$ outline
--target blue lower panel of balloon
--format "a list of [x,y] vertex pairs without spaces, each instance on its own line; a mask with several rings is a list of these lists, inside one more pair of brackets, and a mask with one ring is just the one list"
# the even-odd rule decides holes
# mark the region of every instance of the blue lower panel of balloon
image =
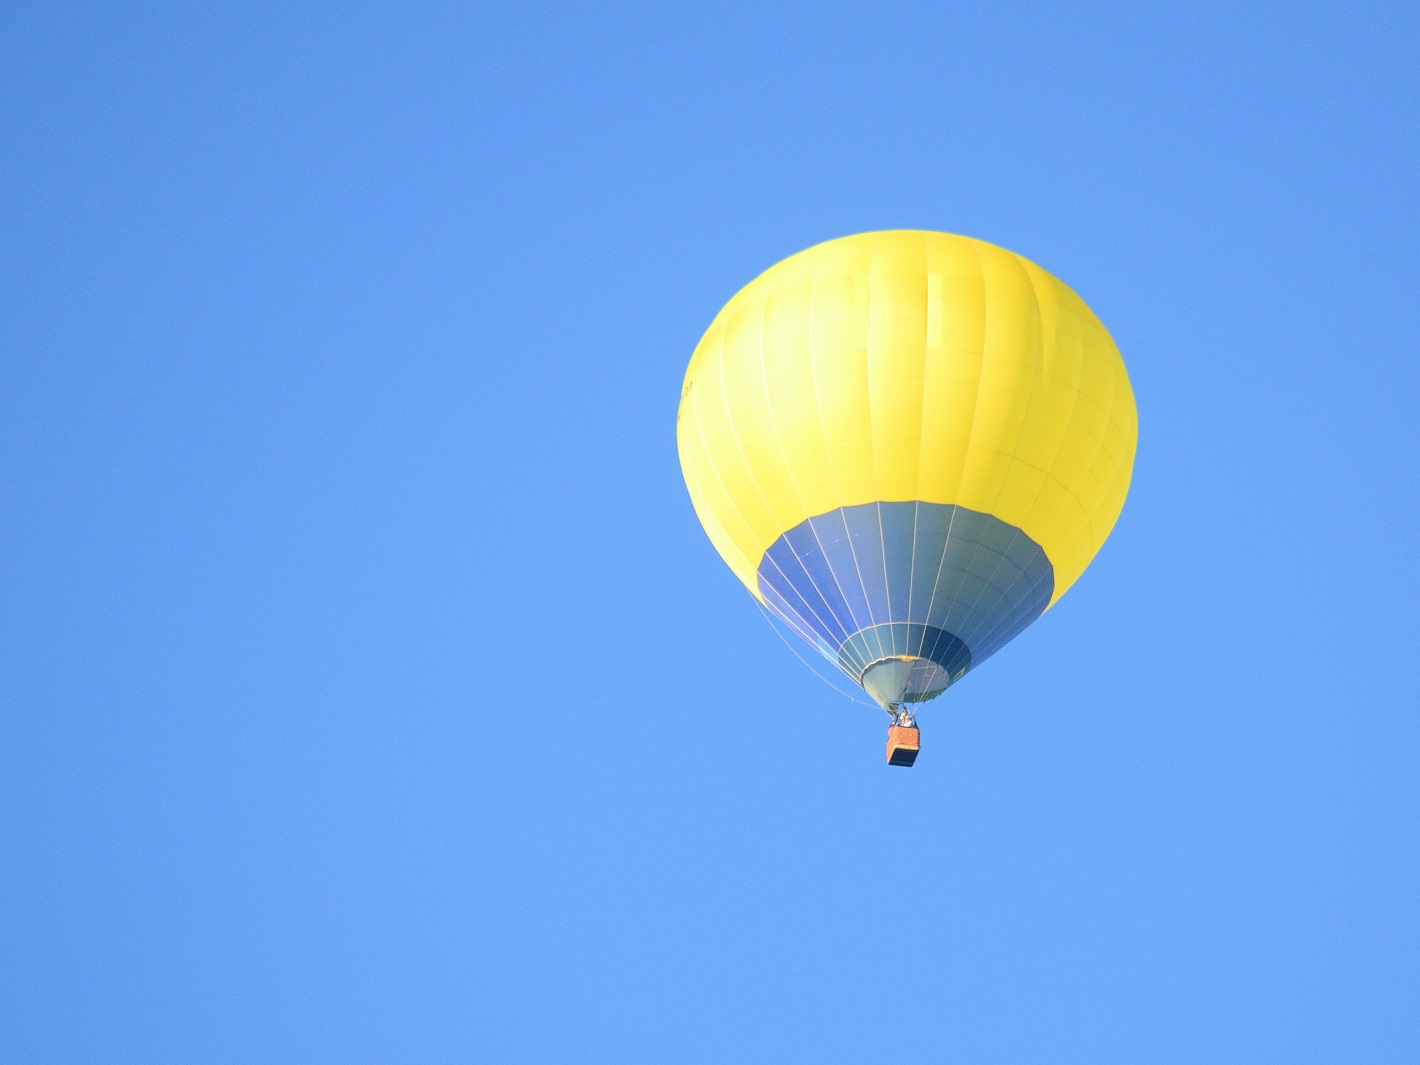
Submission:
[[841,508],[806,520],[780,537],[766,552],[758,569],[758,586],[769,608],[857,682],[872,663],[894,657],[926,658],[939,663],[954,680],[1006,644],[1044,611],[1054,593],[1054,570],[1042,549],[1021,530],[994,517],[958,506],[917,502],[893,502]]

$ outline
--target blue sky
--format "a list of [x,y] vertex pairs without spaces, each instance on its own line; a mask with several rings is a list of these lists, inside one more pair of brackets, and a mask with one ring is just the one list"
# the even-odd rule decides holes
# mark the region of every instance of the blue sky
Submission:
[[[1420,24],[1410,5],[833,6],[521,5],[24,6],[0,17],[0,492],[0,958],[0,1038],[13,1062],[1399,1062],[1420,1056],[1420,724],[1416,710],[1417,216]],[[1113,537],[1078,586],[1026,634],[923,713],[924,754],[910,773],[882,766],[883,715],[835,695],[785,649],[702,535],[679,477],[673,429],[680,379],[697,337],[736,288],[782,257],[832,236],[891,226],[966,232],[1031,257],[1079,291],[1114,333],[1131,371],[1142,423],[1133,490]]]

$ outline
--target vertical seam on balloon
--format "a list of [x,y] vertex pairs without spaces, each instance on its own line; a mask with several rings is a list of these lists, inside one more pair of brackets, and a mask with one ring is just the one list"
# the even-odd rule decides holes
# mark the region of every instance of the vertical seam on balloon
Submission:
[[[816,351],[815,308],[817,287],[821,262],[816,259],[810,294],[809,319],[809,351],[810,373],[820,434],[824,442],[826,464],[834,486],[834,500],[841,501],[840,485],[834,465],[832,451],[829,445],[823,422],[823,411],[818,384]],[[851,614],[852,608],[835,571],[830,563],[829,569]],[[827,562],[828,555],[820,540],[820,548]],[[854,617],[854,631],[861,631],[861,627]],[[849,548],[852,553],[852,538],[849,532]],[[853,554],[855,569],[857,565],[856,555]],[[864,586],[864,600],[867,601],[867,594]],[[860,587],[863,582],[859,571]],[[869,622],[873,616],[869,609]],[[818,532],[814,529],[816,540]],[[840,514],[843,508],[839,506]]]
[[[1072,398],[1070,413],[1066,421],[1066,428],[1053,456],[1044,469],[1045,478],[1023,520],[1028,523],[1038,507],[1046,482],[1052,482],[1068,495],[1078,500],[1076,493],[1070,490],[1055,473],[1055,467],[1058,462],[1067,442],[1070,438],[1080,406],[1082,389],[1077,381]],[[1081,379],[1085,372],[1085,355],[1082,341],[1081,370]]]
[[[823,414],[817,384],[814,336],[814,311],[818,278],[821,262],[816,258],[814,264],[814,272],[810,287],[809,315],[809,352],[810,374],[814,389],[815,411],[820,436],[824,444],[825,463],[834,487],[833,497],[836,501],[841,499],[838,481],[833,465],[832,454],[823,425]],[[849,614],[850,624],[844,625],[844,630],[850,634],[858,630],[859,624],[830,557],[813,521],[813,515],[808,515],[805,520],[814,537],[829,573]]]
[[[845,607],[849,609],[848,621],[845,622],[838,618],[837,612],[829,599],[818,585],[811,572],[785,533],[781,538],[799,566],[824,607],[835,620],[838,628],[846,632],[856,631],[858,626],[840,586],[838,595],[843,599]],[[720,336],[720,349],[718,355],[722,394],[725,401],[727,421],[730,427],[742,460],[753,484],[768,510],[768,503],[764,496],[753,471],[750,467],[739,440],[728,405],[728,395],[724,385],[724,330]],[[695,416],[697,431],[701,444],[702,452],[706,455],[707,463],[720,485],[722,491],[743,526],[753,535],[753,531],[740,509],[729,492],[717,467],[709,458],[709,450],[705,443],[698,413],[696,409]],[[758,571],[765,558],[769,557],[774,566],[788,583],[788,577],[766,549],[761,555],[760,561],[752,567],[751,571],[754,575],[756,586],[753,590],[756,595],[756,599],[762,602],[763,598],[757,587],[759,579]],[[833,626],[824,620],[806,599],[795,589],[796,593],[816,619],[827,630],[831,630]],[[811,532],[814,536],[827,566],[828,562],[828,555],[813,526],[809,523]],[[800,617],[800,621],[808,628],[812,628],[806,620]],[[698,400],[693,392],[693,403],[698,404]],[[829,564],[830,575],[834,574]],[[784,619],[788,623],[788,618]]]
[[[715,543],[714,531],[718,530],[730,555],[726,559],[737,578],[748,585],[746,574],[752,575],[754,567],[727,526],[724,515],[719,513],[708,492],[699,482],[704,479],[703,470],[708,470],[744,532],[753,539],[752,531],[733,502],[717,468],[711,460],[704,436],[701,419],[694,405],[697,401],[692,399],[687,421],[694,424],[694,442],[690,446],[698,449],[698,459],[691,459],[701,467],[694,485],[687,478],[687,484],[696,512],[700,514],[702,504],[705,510],[702,520],[707,522],[707,533]],[[757,589],[751,588],[751,593],[758,597]]]
[[[1087,349],[1082,334],[1081,341],[1081,362],[1079,378],[1076,382],[1072,399],[1070,413],[1066,421],[1066,429],[1056,450],[1045,470],[1045,477],[1023,519],[1023,525],[1029,522],[1039,504],[1046,482],[1052,482],[1073,499],[1084,513],[1084,508],[1080,503],[1077,494],[1069,489],[1055,474],[1055,466],[1058,462],[1071,433],[1080,405],[1083,381],[1086,370]],[[1064,300],[1062,304],[1069,307],[1071,313],[1075,315],[1076,309],[1072,301]],[[1051,531],[1057,528],[1063,517],[1063,512],[1051,526]],[[1090,517],[1086,514],[1087,526]],[[1040,547],[1045,551],[1043,542]],[[1049,560],[1049,551],[1045,555]]]
[[[1007,464],[996,494],[985,513],[994,518],[1011,472],[1011,464],[1017,461],[1016,457],[1036,392],[1036,384],[1043,372],[1044,324],[1039,301],[1039,294],[1029,270],[1024,261],[1013,253],[1008,253],[1030,284],[1037,329],[1037,344],[1030,378],[1016,438],[1009,451],[1005,453]],[[997,591],[994,583],[1004,555],[996,553],[996,560],[983,586],[967,609],[966,617],[972,618],[988,588]],[[973,542],[968,569],[974,564],[980,544]],[[972,627],[973,637],[980,624],[978,620]],[[958,634],[965,642],[971,643],[965,636]]]
[[[891,623],[893,619],[892,598],[892,590],[887,568],[887,548],[882,517],[882,500],[877,500],[874,505],[876,510],[879,532],[880,555],[882,564],[885,599],[887,606],[887,623]],[[893,655],[898,654],[895,630],[889,629]]]
[[[1009,604],[1018,584],[1029,571],[1029,567],[1024,567],[1003,587],[995,585],[995,578],[1000,569],[1002,561],[1010,557],[1009,551],[997,553],[997,560],[986,583],[996,594],[998,602]],[[1043,550],[1026,534],[1018,528],[1011,526],[1015,537],[1019,537],[1038,549],[1053,573],[1053,568]],[[958,634],[970,646],[981,631],[982,620],[977,620],[969,633]],[[985,588],[968,609],[968,616],[974,615],[978,608]],[[1041,578],[1037,578],[1026,591],[1028,595]],[[990,635],[991,630],[987,629],[985,634]]]
[[[869,450],[873,481],[873,497],[876,502],[880,497],[880,492],[877,467],[878,456],[874,428],[872,317],[873,297],[873,264],[877,251],[877,239],[870,240],[869,258],[866,276],[866,305],[864,344],[868,400],[867,406]],[[846,520],[846,508],[841,508],[845,513],[844,523],[856,573],[864,594],[864,601],[868,611],[868,621],[883,657],[888,657],[889,651],[883,645],[871,597],[868,592],[852,535]]]
[[[992,655],[1026,627],[1020,623],[1027,617],[1017,609],[984,633],[981,643],[983,650],[979,656],[973,651],[972,668]],[[1048,578],[1053,579],[1053,571],[1047,558],[1045,572],[1034,580],[1021,597],[1021,603],[1027,602],[1031,594]],[[1016,633],[1006,638],[1001,637],[1002,632],[1014,626],[1019,626]],[[1026,625],[1043,614],[1047,602],[1039,611],[1026,621]]]
[[[1077,493],[1064,488],[1064,484],[1060,485],[1075,501],[1085,519],[1087,531],[1089,535],[1089,548],[1083,565],[1070,581],[1071,586],[1082,575],[1084,570],[1103,546],[1103,539],[1097,535],[1095,523],[1095,514],[1085,508]],[[1123,393],[1119,386],[1120,373],[1123,372],[1127,384],[1127,373],[1123,365],[1123,361],[1111,336],[1110,341],[1118,363],[1114,372],[1109,375],[1111,393],[1108,406],[1097,404],[1104,412],[1107,421],[1113,422],[1113,408],[1118,397]],[[1085,467],[1087,477],[1092,470],[1101,452],[1108,432],[1102,433],[1094,453]],[[1052,598],[1052,603],[1067,590],[1068,586],[1057,588]],[[1115,475],[1116,480],[1119,472],[1117,468]],[[1114,484],[1112,479],[1110,486],[1111,490]],[[1132,398],[1132,388],[1128,391]],[[1108,489],[1104,495],[1109,495]],[[1092,317],[1094,312],[1089,312]],[[1103,328],[1102,322],[1099,328]],[[1056,525],[1060,524],[1057,519]]]
[[[1109,375],[1111,393],[1108,405],[1105,409],[1106,419],[1112,425],[1115,406],[1121,393],[1119,386],[1120,371],[1123,371],[1122,356],[1120,356],[1117,371]],[[1097,507],[1093,512],[1087,511],[1086,516],[1091,538],[1090,543],[1091,547],[1089,557],[1086,562],[1086,567],[1102,547],[1105,539],[1096,533],[1095,518],[1098,512]],[[1093,471],[1108,437],[1108,429],[1101,434],[1099,441],[1087,467],[1087,471]],[[1118,475],[1118,467],[1114,475],[1102,498],[1108,498],[1114,480]]]
[[[1006,612],[1004,618],[983,632],[981,619],[975,622],[969,634],[958,635],[972,650],[974,661],[978,659],[975,642],[981,634],[989,638],[1004,624],[1013,623],[1012,619],[1018,615],[1020,606],[1047,575],[1053,577],[1053,570],[1042,549],[1027,535],[1016,527],[1010,527],[1013,533],[1005,550],[997,553],[997,560],[987,584],[996,594],[996,604],[998,608],[1004,605]],[[1017,574],[1005,588],[998,588],[992,583],[1003,559],[1010,559],[1010,546],[1019,540],[1023,540],[1038,552],[1045,562],[1047,572],[1035,578],[1023,594],[1012,603],[1012,593],[1021,580],[1030,570],[1030,565],[1022,566]],[[982,643],[983,651],[979,657],[982,661],[997,649],[988,639]],[[974,616],[980,604],[981,594],[978,594],[977,601],[972,604],[967,616]]]
[[[1047,481],[1055,481],[1056,484],[1061,484],[1061,487],[1076,500],[1076,504],[1079,505],[1078,498],[1073,493],[1069,493],[1052,473],[1055,461],[1058,461],[1059,455],[1069,434],[1069,422],[1073,420],[1075,410],[1078,404],[1078,400],[1080,391],[1077,385],[1075,392],[1075,397],[1072,403],[1071,414],[1069,419],[1067,419],[1067,428],[1060,441],[1057,445],[1056,452],[1047,468],[1043,470],[1038,467],[1023,461],[1013,456],[1012,461],[1020,462],[1032,469],[1034,469],[1043,474],[1042,481],[1032,502],[1026,513],[1023,523],[1028,520],[1030,515],[1034,512],[1039,500],[1041,494]],[[1051,561],[1049,555],[1045,550],[1043,544],[1036,543],[1029,535],[1025,533],[1023,528],[1016,527],[1021,536],[1040,550],[1050,568],[1050,575],[1053,581],[1055,570],[1054,565]],[[1002,592],[1002,597],[1003,601],[1008,598],[1027,571],[1023,569]],[[1027,275],[1031,283],[1036,302],[1038,315],[1040,306],[1039,291],[1034,278],[1029,269],[1029,263],[1025,263]],[[992,637],[1000,630],[1001,626],[1005,622],[1001,622],[986,631],[985,634],[988,638]],[[1044,578],[1042,577],[1033,582],[1030,588],[1025,591],[1028,596],[1040,583]],[[1041,320],[1041,348],[1043,354],[1044,346],[1043,320]],[[997,649],[1005,644],[1001,644],[997,648],[993,648],[987,652],[987,657]],[[976,636],[976,629],[974,629],[972,635],[973,640]],[[996,569],[999,569],[999,558]],[[981,624],[978,622],[977,627],[978,630]],[[1019,437],[1016,445],[1019,446]],[[994,579],[995,570],[993,570],[993,577]],[[1046,608],[1050,605],[1047,601]],[[1045,612],[1043,607],[1041,613]],[[1083,507],[1081,509],[1083,513]]]
[[[915,587],[915,568],[917,548],[918,523],[920,511],[922,470],[924,463],[925,431],[927,412],[927,373],[931,340],[929,325],[931,318],[931,275],[928,270],[930,263],[930,234],[922,233],[924,293],[924,324],[918,443],[918,453],[914,494],[913,538],[909,571],[907,621],[912,621]],[[925,647],[925,628],[918,641],[917,655],[921,655]],[[908,651],[911,644],[909,628]]]
[[970,457],[970,443],[980,402],[982,383],[984,377],[986,356],[986,344],[989,326],[989,292],[987,288],[984,263],[976,242],[967,237],[977,260],[983,310],[980,349],[980,365],[978,369],[978,381],[962,464],[957,483],[952,498],[958,502],[953,505],[942,547],[942,553],[934,580],[933,590],[929,601],[926,619],[930,625],[943,568],[950,549],[952,532],[959,507],[961,484],[965,476],[967,462]]
[[[1039,503],[1046,481],[1052,481],[1064,487],[1054,475],[1054,469],[1067,441],[1078,410],[1081,391],[1079,380],[1077,380],[1071,402],[1070,412],[1066,419],[1064,431],[1053,455],[1042,471],[1045,476],[1023,518],[1022,526],[1029,521]],[[1084,373],[1084,349],[1082,340],[1081,369],[1081,379]],[[1031,276],[1031,286],[1035,289],[1035,278]],[[1038,288],[1037,291],[1037,305],[1039,302]],[[1060,301],[1065,305],[1069,301]],[[1070,307],[1072,314],[1074,308]],[[1043,551],[1045,546],[1041,545]]]
[[[720,379],[722,404],[725,411],[726,421],[750,481],[766,510],[773,514],[743,451],[729,406],[729,400],[724,377],[724,355],[726,330],[722,328],[719,338],[719,348],[716,354],[717,367]],[[753,541],[757,540],[752,527],[725,483],[716,463],[710,456],[710,449],[706,446],[698,412],[698,399],[696,399],[696,423],[707,462],[714,473],[732,509]],[[755,578],[756,585],[754,592],[758,597],[757,580],[758,562],[745,555],[746,562]],[[692,391],[693,398],[699,395],[700,391]]]
[[[1076,581],[1102,548],[1114,523],[1122,511],[1125,500],[1122,496],[1119,503],[1119,509],[1109,527],[1100,533],[1097,520],[1101,512],[1098,507],[1092,511],[1085,508],[1076,494],[1075,499],[1085,519],[1090,538],[1088,554],[1084,565],[1075,576]],[[1121,463],[1117,466],[1102,496],[1105,500],[1114,495],[1114,487],[1121,476],[1132,476],[1132,455],[1129,464]],[[1103,437],[1087,468],[1092,471],[1103,449]],[[1062,589],[1060,595],[1068,589]]]
[[[770,517],[774,517],[774,508],[770,507],[770,502],[764,492],[764,488],[760,486],[760,480],[750,464],[750,460],[744,452],[744,444],[740,442],[740,432],[734,424],[734,416],[730,409],[730,393],[724,384],[724,332],[721,332],[720,343],[720,395],[726,409],[726,419],[730,428],[730,435],[734,437],[734,445],[740,454],[740,459],[744,464],[744,468],[750,476],[750,481]],[[788,529],[780,532],[780,538],[798,563],[808,580],[824,603],[829,612],[837,618],[838,614],[815,580],[814,575],[804,563],[804,559],[800,558],[797,550],[787,536]],[[755,566],[755,582],[758,582],[758,571],[774,544],[770,544],[760,556],[760,560]],[[762,296],[760,301],[761,315],[761,325],[763,325],[763,319],[764,301]],[[845,630],[851,629],[853,625],[842,625]],[[819,544],[819,551],[824,551],[824,545]],[[852,622],[852,612],[849,610],[849,618]],[[761,342],[763,342],[763,329],[761,329]],[[763,372],[763,359],[761,359],[761,372]],[[765,403],[768,403],[768,396],[765,396]],[[779,451],[782,455],[782,443]],[[824,558],[829,558],[825,551]],[[770,413],[772,422],[772,408]],[[842,594],[841,588],[838,594]]]
[[[1105,408],[1106,420],[1111,425],[1116,425],[1114,418],[1116,406],[1124,392],[1120,387],[1121,374],[1127,384],[1127,373],[1123,365],[1122,356],[1117,355],[1117,347],[1110,336],[1111,346],[1116,353],[1118,361],[1114,372],[1109,375],[1110,387],[1109,405]],[[1099,512],[1097,507],[1092,511],[1087,511],[1087,520],[1091,536],[1088,564],[1102,547],[1109,530],[1102,537],[1098,534],[1095,520]],[[1108,427],[1101,433],[1099,441],[1087,467],[1093,473],[1108,437]],[[1107,499],[1112,492],[1114,483],[1121,468],[1117,466],[1111,479],[1101,499]],[[1132,399],[1132,388],[1128,391]],[[1104,328],[1102,322],[1099,327]]]
[[[704,390],[693,390],[691,395],[693,419],[696,427],[696,431],[705,460],[705,465],[709,468],[731,508],[742,525],[753,540],[753,530],[727,487],[704,438],[702,420],[698,412],[699,396]],[[757,563],[753,562],[731,538],[732,543],[755,575],[757,584]],[[720,359],[723,360],[723,330],[720,337],[721,349]],[[757,598],[759,593],[757,587],[753,591]]]
[[[787,535],[780,539],[788,548],[816,594],[821,604],[833,619],[834,625],[827,622],[772,554],[772,548],[767,551],[758,569],[762,570],[766,561],[780,574],[785,584],[795,595],[822,629],[825,638],[834,637],[839,644],[842,640],[832,635],[834,626],[846,632],[850,626],[843,625],[802,559],[789,541]],[[771,583],[771,587],[790,609],[794,609],[805,626],[810,629],[815,628],[804,615],[792,607],[785,595]]]
[[[824,631],[818,633],[819,640],[826,641],[833,637],[832,626],[825,622],[792,579],[773,556],[766,551],[766,561],[770,563],[783,579],[786,586],[794,594]],[[780,600],[783,600],[786,608],[794,613],[804,630],[811,632],[817,631],[814,625],[788,601],[788,597],[779,589],[771,583],[769,586]],[[788,618],[777,608],[769,604],[771,610],[792,626],[793,622]],[[809,576],[809,582],[820,595],[820,601],[827,607],[827,603],[823,600],[821,591]],[[805,641],[813,644],[817,642],[813,639],[804,635]],[[807,569],[800,561],[800,566],[807,576]],[[840,645],[842,640],[836,640]]]
[[[803,524],[807,524],[838,590],[840,598],[849,614],[849,623],[840,625],[847,634],[857,630],[858,623],[848,599],[833,567],[831,559],[800,493],[787,460],[787,455],[779,429],[767,381],[767,371],[764,356],[763,329],[768,299],[767,295],[760,303],[761,313],[760,325],[757,334],[757,345],[766,405],[787,477],[799,502],[799,509],[806,514]],[[795,557],[829,612],[837,619],[837,613],[788,538],[788,530],[783,530],[781,537]],[[815,279],[811,286],[810,301],[810,360],[812,369],[812,325],[813,297],[816,286],[818,265],[815,261]],[[818,420],[822,430],[822,413],[820,409]],[[828,450],[825,435],[825,454],[827,458]],[[831,461],[828,466],[832,475]],[[837,494],[835,480],[835,499]]]
[[[1132,469],[1134,460],[1137,455],[1137,408],[1136,411],[1136,425],[1133,441],[1127,445],[1129,453],[1127,460],[1121,460],[1117,466],[1105,496],[1112,496],[1121,477],[1126,480],[1124,493],[1119,502],[1119,509],[1105,534],[1105,540],[1122,511],[1127,495],[1129,482],[1132,478]],[[1111,415],[1110,420],[1125,441],[1129,441],[1130,436]],[[1103,540],[1096,549],[1096,553],[1103,547]],[[1130,399],[1133,403],[1131,387]]]
[[[1034,371],[1030,383],[1022,416],[1021,425],[1008,461],[1012,463],[1019,461],[1016,456],[1025,427],[1030,415],[1031,404],[1036,394],[1036,383],[1044,375],[1044,357],[1045,347],[1044,324],[1038,289],[1028,263],[1013,254],[1014,258],[1030,284],[1037,325],[1037,345]],[[1003,479],[988,514],[995,517],[994,511],[999,503],[1010,473],[1009,464],[1006,475]],[[1004,555],[998,555],[997,560],[986,583],[986,587],[995,589],[994,581]],[[1004,601],[1025,571],[1023,570],[1003,590],[999,590],[999,597]],[[972,616],[985,593],[985,586],[978,594],[968,610],[968,616]],[[1032,502],[1032,509],[1049,475],[1047,469],[1040,485]],[[978,620],[973,626],[971,638],[974,638],[981,624]],[[967,636],[958,634],[969,646],[971,641]],[[1027,535],[1016,525],[1015,530],[1023,536]],[[973,562],[975,557],[975,548],[973,548]],[[1026,514],[1031,513],[1028,507]]]
[[[799,510],[805,514],[805,519],[831,574],[837,582],[827,551],[808,512],[787,458],[787,452],[778,425],[772,396],[768,384],[763,339],[763,330],[768,301],[773,292],[773,278],[767,291],[760,303],[760,323],[757,333],[757,348],[761,371],[761,381],[770,422],[788,480],[799,503]],[[831,613],[836,614],[800,557],[786,534],[791,530],[784,530],[781,537],[799,562],[810,582],[828,607]],[[852,618],[851,605],[844,596],[844,604],[848,607],[853,624],[844,628],[846,632],[857,626],[856,618]],[[840,583],[839,590],[841,597],[843,593]]]
[[[912,550],[909,579],[908,621],[914,620],[915,582],[915,567],[919,533],[921,500],[914,500],[913,531]],[[919,650],[923,642],[919,641]]]

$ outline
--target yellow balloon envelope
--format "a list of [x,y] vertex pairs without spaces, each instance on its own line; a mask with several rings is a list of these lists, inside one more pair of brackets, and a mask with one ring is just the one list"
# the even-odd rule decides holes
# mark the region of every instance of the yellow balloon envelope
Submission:
[[759,602],[891,711],[934,697],[1021,632],[1076,582],[1121,514],[1138,440],[1135,402],[1123,361],[1107,330],[1077,295],[1052,275],[1018,255],[979,240],[923,230],[859,234],[817,245],[771,267],[729,300],[700,340],[687,370],[677,419],[681,466],[696,512],[717,551]]

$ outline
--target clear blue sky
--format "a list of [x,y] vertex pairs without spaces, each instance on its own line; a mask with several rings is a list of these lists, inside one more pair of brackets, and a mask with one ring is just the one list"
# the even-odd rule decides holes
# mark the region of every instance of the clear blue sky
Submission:
[[[836,6],[309,5],[146,7],[16,4],[0,20],[0,638],[0,1042],[6,1062],[934,1062],[1405,1062],[1420,1059],[1420,725],[1416,695],[1420,114],[1420,28],[1413,5]],[[883,767],[883,715],[835,696],[777,640],[699,529],[678,472],[673,419],[688,354],[720,304],[766,266],[818,240],[889,226],[965,232],[1021,252],[1073,285],[1113,331],[1132,373],[1142,423],[1133,492],[1105,551],[1058,608],[923,714],[925,753],[911,772]]]

